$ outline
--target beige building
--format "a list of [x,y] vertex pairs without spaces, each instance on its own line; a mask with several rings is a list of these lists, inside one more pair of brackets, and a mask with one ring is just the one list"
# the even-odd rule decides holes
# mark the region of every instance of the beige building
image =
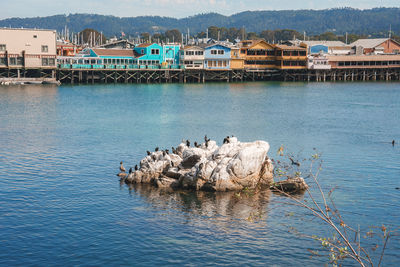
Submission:
[[56,30],[50,30],[26,29],[0,28],[0,68],[5,68],[46,69],[51,69],[56,68],[56,56],[57,52],[56,47]]
[[204,50],[202,47],[196,46],[186,46],[180,50],[180,64],[185,66],[186,69],[202,69],[204,66],[204,58],[205,58],[204,54]]

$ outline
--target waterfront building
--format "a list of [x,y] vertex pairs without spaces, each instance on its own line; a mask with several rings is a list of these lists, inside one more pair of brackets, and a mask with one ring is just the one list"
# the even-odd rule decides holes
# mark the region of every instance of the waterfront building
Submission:
[[216,43],[217,44],[212,44],[205,47],[205,51],[204,66],[205,69],[222,70],[226,70],[230,69],[231,49],[230,47]]
[[347,46],[344,42],[338,41],[328,41],[321,40],[317,41],[302,41],[299,46],[303,47],[307,47],[308,51],[307,52],[312,55],[319,54],[341,55],[343,55],[350,54],[352,46],[348,45]]
[[0,28],[0,68],[13,68],[36,69],[56,69],[56,57],[57,53],[56,44],[56,30],[26,29]]
[[82,49],[82,47],[65,41],[57,41],[57,56],[74,56],[79,53]]
[[187,69],[202,69],[204,66],[204,61],[205,57],[204,52],[204,48],[203,48],[199,46],[185,46],[184,48],[180,50],[180,64],[184,66],[186,70]]
[[336,56],[328,56],[329,63],[332,67],[332,69],[379,69],[400,68],[400,54],[398,55],[358,55]]
[[276,63],[276,68],[281,69],[287,69],[285,70],[292,69],[292,70],[299,69],[306,69],[307,67],[307,49],[302,47],[283,45],[274,45],[275,49]]
[[163,61],[164,57],[163,56],[163,47],[160,45],[156,43],[144,43],[135,47],[134,49],[138,63],[141,66],[148,66],[152,68],[160,66]]
[[329,60],[327,56],[325,55],[319,54],[317,55],[309,55],[308,58],[307,67],[308,69],[317,70],[327,70],[331,69],[331,65],[329,64]]
[[178,65],[180,60],[179,58],[180,44],[164,44],[162,45],[163,51],[162,53],[163,57],[162,62],[166,63],[168,66],[177,65]]
[[247,40],[241,42],[240,45],[241,45],[240,54],[244,59],[244,69],[272,69],[276,67],[275,47],[263,40]]
[[373,39],[360,39],[350,44],[353,47],[359,47],[362,49],[362,53],[365,54],[399,54],[400,52],[400,43],[397,42],[392,39],[388,38],[377,38]]
[[57,61],[60,68],[95,69],[117,69],[136,68],[137,60],[133,49],[116,49],[94,48],[86,48],[74,57],[64,56],[66,57],[61,56],[57,57]]
[[241,56],[240,51],[241,50],[240,47],[236,46],[231,46],[231,61],[230,63],[231,69],[244,69],[244,58]]

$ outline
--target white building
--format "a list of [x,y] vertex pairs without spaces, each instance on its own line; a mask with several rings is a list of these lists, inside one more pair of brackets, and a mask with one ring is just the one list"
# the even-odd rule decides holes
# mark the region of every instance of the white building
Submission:
[[307,67],[308,69],[319,70],[327,70],[331,69],[331,65],[329,63],[329,59],[324,55],[310,55],[308,56]]
[[202,69],[204,65],[204,58],[205,58],[204,54],[204,50],[202,47],[196,46],[187,46],[180,50],[180,64],[185,66],[186,69]]

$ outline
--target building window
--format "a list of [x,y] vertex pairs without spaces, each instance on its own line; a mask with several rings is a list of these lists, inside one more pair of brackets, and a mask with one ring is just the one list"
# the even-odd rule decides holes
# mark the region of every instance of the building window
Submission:
[[33,38],[37,38],[37,35],[33,35]]
[[151,49],[151,54],[154,55],[159,55],[159,49]]
[[4,44],[0,44],[0,51],[6,51],[6,45]]
[[42,58],[42,66],[48,66],[49,64],[49,59],[47,58]]
[[213,55],[217,55],[217,50],[211,50],[211,54]]
[[218,50],[218,54],[221,55],[225,54],[224,53],[224,50]]
[[46,45],[42,45],[41,50],[43,52],[48,52],[48,46]]
[[15,57],[11,57],[13,58],[9,58],[9,65],[16,65],[17,63],[17,61]]
[[6,57],[0,57],[0,65],[6,65],[7,59],[6,61]]
[[17,65],[23,65],[23,57],[17,57],[16,61],[17,60],[16,64],[17,62]]

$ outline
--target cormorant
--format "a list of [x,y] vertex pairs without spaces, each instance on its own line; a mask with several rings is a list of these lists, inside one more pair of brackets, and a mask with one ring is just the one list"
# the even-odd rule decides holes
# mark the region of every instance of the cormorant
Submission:
[[165,150],[166,154],[169,154],[169,150],[167,149]]
[[155,152],[158,152],[159,151],[159,147],[156,147],[155,150]]
[[[131,167],[129,170],[129,173],[130,175],[133,171]],[[137,166],[137,165],[136,164],[136,166]]]
[[225,139],[224,137],[223,144],[228,143],[229,143],[229,137],[228,135]]
[[157,158],[156,159],[156,155],[152,155],[152,158],[155,162]]
[[172,153],[175,154],[176,154],[176,150],[173,146],[172,148]]
[[300,166],[300,163],[296,161],[294,161],[290,156],[289,158],[290,160],[292,165]]
[[126,172],[126,170],[123,166],[123,162],[121,160],[120,165],[120,171],[122,172]]
[[162,151],[164,158],[166,156],[166,152],[164,150]]
[[198,144],[195,140],[194,145],[196,147],[198,147]]
[[392,146],[396,145],[395,144],[395,140],[392,140]]
[[149,151],[147,151],[147,155],[151,155],[151,152]]
[[136,172],[138,169],[138,165],[137,166],[136,164],[134,168]]
[[190,141],[188,140],[186,140],[186,143],[187,147],[190,147]]

